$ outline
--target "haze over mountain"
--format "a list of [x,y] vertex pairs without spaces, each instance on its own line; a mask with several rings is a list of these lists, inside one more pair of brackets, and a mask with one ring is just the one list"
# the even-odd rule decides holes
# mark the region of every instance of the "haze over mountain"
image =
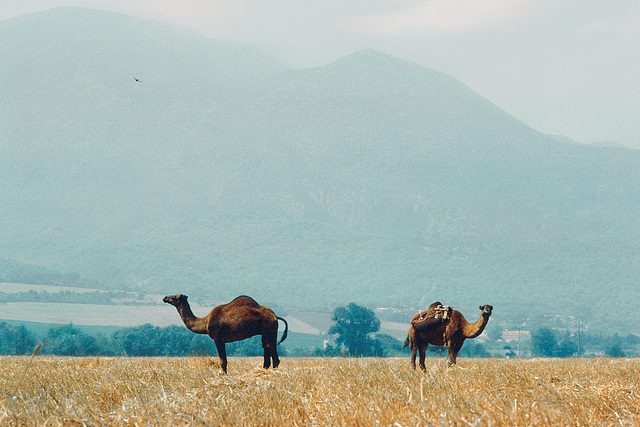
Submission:
[[1,21],[0,66],[0,177],[0,258],[73,273],[106,287],[166,293],[182,292],[208,303],[224,302],[240,294],[250,294],[266,305],[322,310],[349,303],[417,310],[438,299],[475,316],[478,304],[493,303],[496,314],[515,323],[545,315],[574,316],[591,325],[634,331],[629,321],[638,321],[639,277],[640,152],[619,147],[569,144],[535,131],[449,76],[374,50],[361,50],[318,69],[292,70],[248,45],[217,42],[182,28],[112,13],[66,7]]

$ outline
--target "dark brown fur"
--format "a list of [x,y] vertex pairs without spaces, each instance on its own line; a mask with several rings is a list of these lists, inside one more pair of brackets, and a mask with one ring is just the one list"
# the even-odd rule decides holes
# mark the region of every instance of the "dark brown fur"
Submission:
[[430,318],[434,317],[436,313],[436,309],[440,306],[442,306],[442,305],[439,301],[431,304],[427,310],[422,310],[417,313],[412,317],[411,322],[413,324],[421,320],[422,319]]
[[[274,369],[280,364],[276,346],[286,339],[288,332],[288,325],[285,319],[276,315],[271,309],[260,305],[249,296],[239,296],[229,303],[220,305],[212,309],[210,313],[204,317],[199,318],[194,316],[187,301],[187,296],[179,294],[171,296],[166,296],[163,301],[175,306],[187,328],[196,334],[207,334],[214,340],[221,363],[222,371],[227,373],[227,361],[225,343],[243,340],[258,335],[262,335],[262,344],[264,351],[264,369],[270,368],[272,359]],[[278,319],[285,323],[285,330],[280,342],[277,342]]]
[[[419,351],[419,362],[421,369],[425,370],[425,364],[426,350],[429,344],[448,347],[447,365],[452,366],[456,364],[458,351],[459,352],[466,338],[475,338],[482,333],[492,313],[493,306],[489,305],[483,305],[478,308],[483,311],[478,321],[472,324],[468,323],[464,317],[459,311],[453,310],[449,322],[426,331],[416,331],[413,325],[410,326],[408,335],[403,348],[410,344],[411,352],[411,364],[415,370],[416,365],[415,362],[416,356]],[[428,310],[434,310],[438,303],[433,303]]]

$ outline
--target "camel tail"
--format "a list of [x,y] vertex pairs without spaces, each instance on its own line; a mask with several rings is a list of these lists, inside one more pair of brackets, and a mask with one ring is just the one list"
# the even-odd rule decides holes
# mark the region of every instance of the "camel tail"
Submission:
[[278,319],[283,321],[285,325],[285,329],[283,335],[281,339],[278,343],[278,345],[284,341],[287,337],[288,333],[288,325],[287,321],[284,318],[277,316],[276,315],[277,319]]
[[408,335],[404,343],[402,349],[404,350],[408,345],[409,347],[409,337]]

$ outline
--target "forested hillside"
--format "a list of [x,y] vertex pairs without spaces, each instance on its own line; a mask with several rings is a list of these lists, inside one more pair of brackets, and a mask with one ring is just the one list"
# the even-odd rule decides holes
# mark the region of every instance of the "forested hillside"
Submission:
[[633,331],[638,320],[640,261],[640,152],[618,147],[599,147],[559,142],[531,129],[451,77],[377,51],[363,50],[316,69],[292,70],[250,46],[213,41],[188,30],[117,14],[65,7],[0,22],[0,60],[0,147],[0,255],[7,274],[25,264],[104,288],[187,294],[204,304],[224,303],[239,294],[250,294],[263,304],[326,310],[348,303],[416,310],[438,299],[476,317],[478,304],[492,303],[496,315],[515,324],[552,314],[573,316],[595,327]]

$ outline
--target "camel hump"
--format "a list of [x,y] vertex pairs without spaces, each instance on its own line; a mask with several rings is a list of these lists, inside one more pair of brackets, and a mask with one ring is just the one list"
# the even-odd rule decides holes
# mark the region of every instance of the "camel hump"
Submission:
[[238,304],[254,306],[260,306],[252,297],[245,295],[241,295],[232,300],[230,304]]
[[412,324],[416,322],[422,321],[426,319],[434,317],[440,312],[446,311],[448,313],[446,317],[447,319],[450,314],[450,309],[448,312],[445,308],[451,308],[447,306],[443,306],[441,302],[437,301],[433,303],[425,310],[420,311],[413,316],[411,320]]

